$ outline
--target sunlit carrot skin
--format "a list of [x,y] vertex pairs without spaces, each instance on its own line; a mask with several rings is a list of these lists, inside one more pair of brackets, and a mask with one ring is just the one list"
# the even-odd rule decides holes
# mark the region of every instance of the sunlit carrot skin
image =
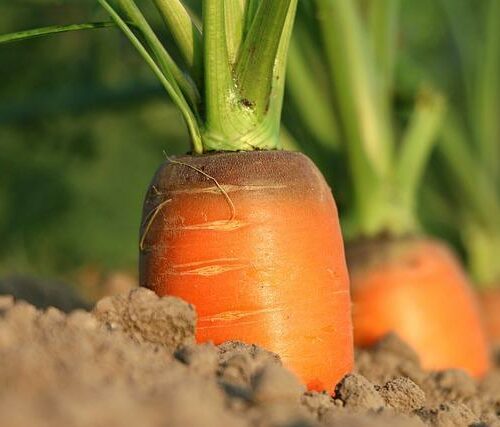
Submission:
[[418,352],[424,368],[431,369],[462,368],[475,377],[481,377],[489,368],[488,347],[476,299],[468,280],[455,256],[447,246],[435,240],[410,238],[398,240],[387,240],[369,244],[359,244],[347,250],[351,279],[351,290],[353,302],[353,320],[355,345],[369,346],[391,331],[396,333]]
[[145,202],[143,234],[156,207],[165,203],[147,231],[140,257],[140,282],[161,295],[176,295],[195,305],[198,313],[197,338],[199,342],[212,341],[216,344],[235,339],[260,345],[279,354],[286,365],[299,376],[310,389],[333,391],[335,384],[353,367],[353,346],[348,275],[336,207],[330,191],[321,174],[311,161],[302,154],[279,151],[259,151],[246,153],[224,153],[200,156],[187,156],[175,160],[191,165],[172,163],[163,165],[154,178]]
[[500,345],[500,289],[498,286],[490,290],[485,290],[480,293],[481,311],[483,316],[488,337],[491,344],[496,346]]

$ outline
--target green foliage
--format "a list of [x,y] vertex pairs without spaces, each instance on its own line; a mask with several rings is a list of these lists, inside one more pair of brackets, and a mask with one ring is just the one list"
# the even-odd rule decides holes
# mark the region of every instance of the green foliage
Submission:
[[[351,196],[346,210],[349,219],[343,223],[347,238],[371,237],[382,234],[402,235],[418,231],[419,224],[416,214],[417,192],[443,117],[444,105],[443,98],[436,90],[411,87],[414,106],[404,124],[396,115],[395,78],[399,56],[400,12],[402,3],[398,0],[369,0],[363,1],[318,0],[302,6],[299,12],[299,23],[289,64],[291,97],[299,117],[312,138],[319,141],[325,151],[329,149],[348,167],[348,185],[343,185]],[[323,60],[324,66],[319,66],[308,58],[315,56]],[[308,95],[300,96],[300,85],[308,89]],[[292,123],[292,133],[297,127]],[[325,122],[331,124],[328,131]],[[311,67],[305,66],[309,59]],[[325,136],[327,132],[331,133],[330,138]],[[318,113],[312,117],[311,111]]]
[[[179,112],[165,100],[161,85],[116,28],[107,28],[1,46],[0,53],[0,274],[16,271],[63,276],[88,265],[101,269],[136,269],[138,232],[143,193],[156,167],[164,160],[163,151],[178,153],[189,151],[189,135]],[[489,261],[498,251],[500,238],[487,239],[497,232],[498,173],[495,153],[500,144],[489,135],[499,132],[497,63],[498,26],[487,11],[497,1],[443,0],[396,1],[390,0],[362,0],[355,2],[359,7],[359,21],[363,24],[364,40],[346,39],[351,45],[361,44],[372,54],[355,60],[379,70],[375,78],[359,68],[344,73],[344,80],[360,79],[371,99],[363,105],[390,124],[389,141],[380,142],[392,146],[372,153],[368,164],[382,170],[397,157],[399,165],[395,172],[406,183],[405,204],[416,205],[426,229],[468,249],[468,255],[481,277],[491,276],[488,266],[500,264]],[[312,1],[300,1],[300,17],[292,45],[293,56],[288,72],[290,83],[284,109],[286,125],[294,143],[314,159],[328,178],[343,213],[348,213],[355,200],[343,141],[346,134],[325,58],[317,53],[325,46]],[[21,0],[0,3],[0,33],[44,26],[83,22],[100,22],[110,19],[96,1]],[[136,1],[174,62],[190,72],[201,95],[205,91],[199,41],[193,39],[193,56],[187,32],[172,33],[164,29],[163,22],[187,17],[165,9],[160,15],[155,8],[173,7],[175,1]],[[429,155],[430,146],[411,141],[428,140],[441,113],[439,96],[427,109],[429,97],[419,95],[424,79],[446,94],[452,114],[447,116],[438,153],[433,155],[424,186],[418,184],[422,170],[412,166]],[[226,12],[229,60],[233,63],[258,9],[259,0],[248,0],[244,26],[234,25],[241,14],[238,1]],[[201,0],[189,0],[193,27],[201,28]],[[357,26],[340,28],[341,21],[331,31],[351,32]],[[337,59],[355,54],[354,50],[335,52]],[[493,33],[490,43],[484,43],[486,33]],[[275,109],[281,111],[280,96]],[[484,49],[486,61],[480,58]],[[485,171],[496,176],[494,181]]]
[[[192,151],[198,154],[211,151],[226,151],[274,149],[279,147],[279,132],[284,83],[284,73],[289,41],[298,0],[280,0],[259,3],[249,0],[202,0],[202,29],[198,27],[181,1],[156,2],[159,11],[184,60],[176,62],[158,36],[149,21],[135,0],[97,0],[132,44],[163,85],[171,99],[181,112],[190,132]],[[180,67],[181,62],[188,67],[185,71]]]

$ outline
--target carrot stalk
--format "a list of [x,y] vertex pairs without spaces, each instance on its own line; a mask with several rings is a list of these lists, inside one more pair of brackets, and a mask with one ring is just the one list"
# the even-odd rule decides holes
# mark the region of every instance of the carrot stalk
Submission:
[[201,81],[203,63],[202,42],[202,36],[201,31],[192,19],[190,15],[180,0],[154,0],[154,1],[164,20],[166,25],[172,32],[172,34],[187,66],[195,81],[200,85]]
[[478,286],[482,289],[498,287],[500,282],[500,268],[496,259],[500,246],[500,181],[499,172],[500,140],[500,126],[498,120],[500,105],[497,94],[500,87],[500,31],[497,24],[497,19],[500,14],[500,5],[498,1],[485,0],[474,19],[467,19],[468,2],[458,1],[452,4],[447,0],[443,0],[449,19],[450,31],[456,43],[456,47],[460,54],[460,69],[463,76],[463,90],[466,94],[465,105],[456,104],[443,129],[441,141],[439,145],[441,163],[454,178],[453,189],[461,196],[452,201],[460,219],[458,230],[467,254],[469,268]]

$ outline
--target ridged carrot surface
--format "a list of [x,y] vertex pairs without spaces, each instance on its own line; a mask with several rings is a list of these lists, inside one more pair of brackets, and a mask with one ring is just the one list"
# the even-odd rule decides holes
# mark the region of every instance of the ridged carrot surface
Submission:
[[483,375],[489,367],[488,348],[476,298],[462,269],[451,250],[438,241],[426,239],[405,239],[383,242],[364,249],[354,249],[348,259],[350,268],[353,304],[354,343],[364,347],[372,344],[389,332],[395,332],[417,351],[425,368],[432,369],[460,368],[477,377]]
[[181,158],[162,167],[154,179],[144,208],[143,245],[141,256],[141,284],[151,288],[161,295],[176,295],[195,305],[198,313],[197,339],[201,342],[212,341],[217,344],[229,340],[239,340],[260,345],[279,354],[285,365],[291,369],[312,389],[331,391],[337,382],[352,369],[353,359],[349,287],[342,240],[335,204],[330,191],[319,171],[307,157],[297,153],[269,151],[225,154]]

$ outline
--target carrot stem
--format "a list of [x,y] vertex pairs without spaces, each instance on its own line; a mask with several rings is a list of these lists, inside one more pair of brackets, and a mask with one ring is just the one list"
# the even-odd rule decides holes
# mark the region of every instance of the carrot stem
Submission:
[[380,84],[382,88],[381,92],[385,96],[388,108],[391,101],[390,96],[393,84],[396,58],[397,42],[397,35],[399,24],[399,12],[401,4],[401,0],[370,0],[368,4],[369,6],[369,26],[373,49],[377,63],[377,67],[380,71]]
[[375,88],[373,63],[358,11],[354,3],[340,0],[318,0],[317,3],[321,32],[330,74],[333,84],[342,125],[343,136],[349,141],[347,145],[351,172],[354,185],[356,211],[356,222],[363,235],[376,233],[378,226],[378,217],[381,211],[380,200],[384,198],[385,186],[388,177],[392,146],[392,141],[381,117],[382,110],[378,104],[377,92]]
[[163,59],[159,66],[155,60],[149,53],[147,49],[135,35],[126,23],[109,3],[105,0],[97,0],[109,14],[149,66],[165,88],[168,93],[183,115],[188,127],[191,136],[192,146],[195,152],[201,152],[202,150],[200,130],[197,118],[191,109],[186,99],[182,93],[176,81],[169,68],[169,62],[165,60],[167,58],[161,56],[161,50],[157,50],[157,58]]
[[[424,170],[437,139],[438,132],[444,118],[445,108],[445,102],[443,96],[436,92],[428,88],[423,88],[417,98],[416,104],[398,154],[398,159],[396,169],[396,179],[398,183],[398,189],[402,202],[407,208],[408,212],[414,213],[416,208],[417,202],[416,198],[417,194],[418,186],[422,178]],[[416,217],[414,221],[416,224]]]
[[351,213],[349,238],[374,236],[387,233],[396,236],[415,232],[419,227],[416,213],[416,196],[423,173],[436,139],[443,114],[444,103],[441,95],[434,91],[420,96],[409,124],[400,142],[392,119],[392,91],[395,63],[400,4],[399,0],[371,0],[367,2],[369,12],[363,17],[357,2],[338,0],[316,0],[316,10],[330,78],[332,84],[340,131],[345,145],[352,181],[355,206]]
[[279,148],[279,131],[283,94],[285,66],[297,0],[282,0],[275,2],[261,2],[256,11],[252,10],[253,20],[239,48],[236,63],[232,64],[228,44],[234,52],[238,42],[233,23],[237,17],[242,21],[248,17],[243,13],[237,13],[233,7],[230,12],[232,22],[229,34],[226,26],[228,0],[205,0],[203,4],[205,76],[206,125],[204,129],[203,141],[204,151],[272,149]]
[[235,78],[242,96],[252,104],[257,117],[262,119],[268,108],[268,103],[275,75],[274,70],[277,57],[283,31],[290,9],[296,7],[296,0],[274,0],[261,2],[249,29],[235,67]]
[[[206,123],[207,131],[204,137],[204,145],[214,149],[227,149],[231,147],[224,144],[232,144],[230,134],[234,132],[234,126],[233,121],[236,117],[235,111],[239,110],[237,89],[233,79],[231,66],[228,53],[225,20],[225,0],[203,0],[203,9],[204,52]],[[241,111],[241,117],[237,118],[243,121],[244,111]]]
[[314,74],[310,72],[308,61],[304,53],[313,51],[309,43],[303,47],[304,41],[307,41],[307,34],[300,34],[300,38],[296,35],[292,37],[290,48],[287,72],[287,90],[300,114],[301,119],[314,138],[326,148],[339,148],[339,133],[335,117],[335,112],[330,98]]
[[235,63],[241,48],[245,33],[245,14],[246,10],[245,5],[245,0],[233,0],[225,3],[225,27],[227,42],[228,56],[231,64]]
[[498,255],[500,252],[500,222],[495,226],[485,227],[472,220],[467,220],[464,225],[462,231],[462,235],[463,239],[466,243],[466,247],[469,269],[476,281],[476,285],[483,289],[489,289],[498,287],[498,281],[500,278],[500,264],[498,261]]
[[150,49],[163,73],[167,76],[171,76],[181,90],[185,95],[193,110],[195,110],[200,101],[200,95],[193,81],[186,76],[168,53],[133,0],[117,0],[120,7],[126,15],[142,33],[145,43]]
[[453,176],[457,192],[462,196],[456,201],[461,221],[459,230],[468,256],[469,267],[479,286],[487,287],[500,282],[500,268],[497,259],[500,248],[500,178],[499,174],[500,138],[500,128],[498,120],[500,109],[498,94],[500,87],[500,30],[497,23],[500,12],[500,3],[496,0],[484,0],[475,14],[479,19],[472,20],[467,17],[476,6],[464,1],[442,0],[448,12],[450,27],[460,54],[462,72],[464,76],[464,86],[467,96],[465,108],[461,111],[456,110],[449,116],[443,131],[442,140],[439,145],[444,163]]
[[202,82],[203,57],[202,48],[202,36],[201,29],[197,26],[180,0],[154,0],[155,3],[167,26],[172,32],[172,34],[187,65],[198,85],[201,86]]
[[500,154],[500,129],[498,125],[500,110],[500,103],[499,99],[500,89],[500,28],[498,24],[500,17],[500,2],[496,0],[489,0],[484,12],[485,36],[483,47],[477,50],[478,54],[477,59],[478,69],[476,75],[475,106],[472,119],[475,124],[474,128],[478,145],[478,151],[481,161],[493,181],[499,183],[498,179],[499,175],[498,166]]

